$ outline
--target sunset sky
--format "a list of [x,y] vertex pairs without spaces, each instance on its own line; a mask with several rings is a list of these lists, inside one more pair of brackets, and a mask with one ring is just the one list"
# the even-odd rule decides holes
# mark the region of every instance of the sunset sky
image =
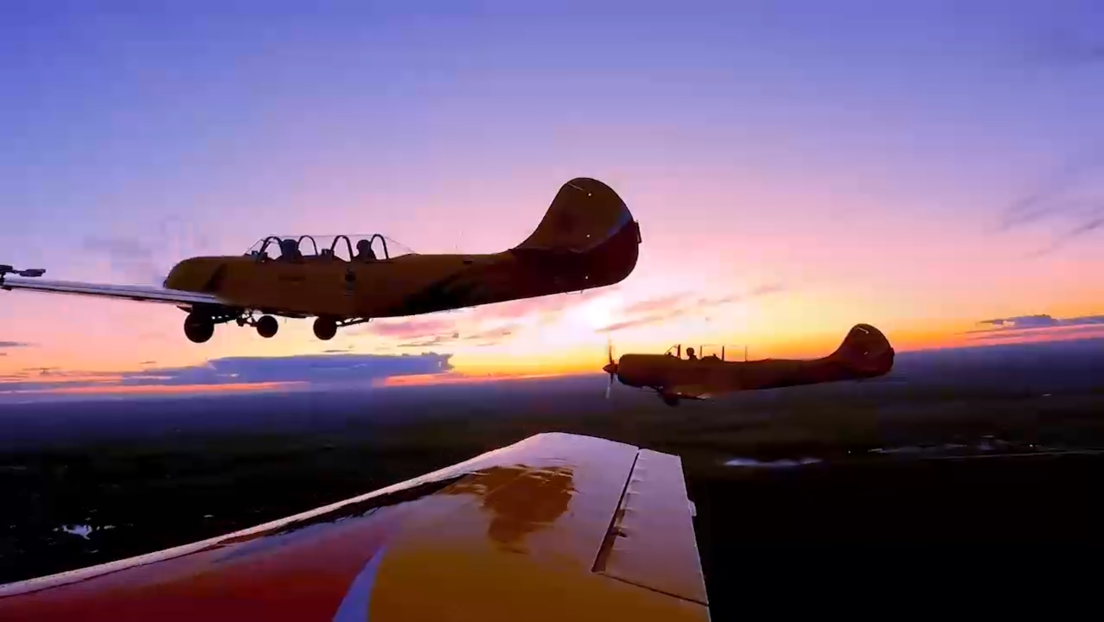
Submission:
[[[1104,16],[1096,2],[561,2],[200,2],[172,3],[8,0],[0,5],[0,262],[47,269],[47,278],[158,285],[175,261],[197,254],[240,254],[268,233],[383,233],[419,252],[493,252],[512,247],[533,230],[560,185],[577,175],[599,178],[620,193],[642,227],[641,260],[632,276],[605,290],[369,324],[317,342],[307,321],[288,321],[273,340],[224,324],[208,344],[191,344],[182,333],[183,313],[172,307],[0,291],[0,387],[94,386],[122,378],[173,375],[180,387],[215,382],[179,370],[218,370],[226,361],[341,353],[346,361],[378,360],[361,355],[451,354],[420,358],[402,374],[488,375],[600,371],[608,337],[618,351],[663,351],[674,342],[749,345],[751,357],[816,355],[829,352],[857,321],[878,325],[899,350],[1104,334]],[[259,375],[241,382],[312,382],[314,375]]]

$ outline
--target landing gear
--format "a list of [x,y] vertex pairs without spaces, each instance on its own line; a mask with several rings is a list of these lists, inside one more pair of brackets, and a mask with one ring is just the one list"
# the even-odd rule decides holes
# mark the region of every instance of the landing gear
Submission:
[[337,327],[337,323],[334,319],[325,317],[317,317],[313,325],[313,330],[316,337],[321,340],[326,341],[331,339],[336,335]]
[[264,338],[270,338],[276,335],[279,325],[275,317],[268,315],[264,315],[256,321],[254,325],[259,335]]
[[202,313],[192,312],[186,316],[184,323],[184,331],[187,338],[194,343],[203,343],[207,341],[212,337],[214,329],[214,321],[210,316]]

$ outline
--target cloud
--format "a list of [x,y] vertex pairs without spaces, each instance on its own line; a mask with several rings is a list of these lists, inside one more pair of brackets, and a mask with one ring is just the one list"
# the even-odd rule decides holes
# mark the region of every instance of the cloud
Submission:
[[28,368],[19,373],[0,377],[0,393],[86,388],[115,389],[122,391],[135,387],[216,387],[234,385],[301,385],[308,387],[343,385],[348,386],[369,386],[374,381],[396,376],[446,373],[452,369],[449,354],[424,353],[413,355],[346,354],[279,357],[231,357],[212,360],[200,365],[182,367],[152,368],[131,372],[97,372],[61,371],[54,368]]
[[647,299],[625,306],[622,311],[625,315],[652,314],[666,312],[684,305],[691,295],[686,292],[679,293],[661,296],[655,298]]
[[[1000,328],[1022,328],[1048,326],[1057,325],[1058,321],[1051,316],[1046,314],[1038,314],[1027,316],[1019,316],[1007,318],[999,318],[979,321],[978,324],[990,325]],[[967,331],[970,332],[988,332],[994,329],[986,329],[982,331]]]
[[423,317],[411,319],[397,319],[374,321],[367,326],[358,330],[356,334],[373,336],[397,341],[393,347],[408,349],[437,347],[451,344],[476,342],[478,346],[496,345],[506,340],[528,325],[552,323],[571,307],[615,291],[615,286],[587,290],[583,292],[554,295],[485,305],[442,313],[434,317]]
[[734,294],[716,298],[704,297],[699,299],[697,304],[701,307],[712,307],[739,302],[743,300],[762,296],[783,291],[784,287],[781,284],[775,283],[757,287],[746,293]]
[[1038,314],[1029,316],[1019,316],[1008,318],[1000,318],[982,321],[978,323],[992,325],[1002,329],[1014,329],[1037,328],[1061,326],[1099,325],[1104,323],[1104,315],[1082,316],[1058,319],[1046,314]]
[[1059,249],[1073,240],[1097,230],[1104,226],[1104,207],[1079,224],[1056,237],[1051,244],[1034,253],[1034,256],[1040,256],[1050,253]]
[[1098,185],[1093,186],[1092,182],[1099,179],[1098,173],[1104,172],[1104,148],[1098,147],[1068,159],[1046,175],[1028,192],[1013,202],[1000,213],[995,231],[1004,232],[1032,225],[1043,221],[1063,218],[1073,223],[1066,230],[1054,237],[1049,245],[1030,254],[1035,257],[1048,254],[1085,235],[1104,227],[1104,198]]
[[963,334],[970,335],[971,340],[1004,340],[1043,334],[1060,334],[1064,335],[1086,333],[1094,333],[1104,331],[1104,315],[1084,316],[1068,318],[1055,318],[1048,314],[1029,315],[983,320],[977,323],[987,327],[967,331]]
[[454,332],[455,319],[441,317],[441,318],[396,321],[390,320],[385,320],[372,323],[360,333],[370,333],[377,336],[403,339],[407,339],[442,333]]
[[596,330],[596,332],[607,333],[629,328],[658,323],[694,311],[704,299],[687,292],[664,295],[636,302],[625,306],[620,313],[627,318]]
[[453,343],[459,339],[459,333],[454,332],[450,335],[440,335],[427,339],[409,342],[399,343],[396,347],[403,348],[422,348],[433,347]]
[[161,285],[168,272],[154,260],[154,253],[140,241],[131,238],[111,237],[88,237],[83,242],[83,248],[88,251],[102,255],[106,258],[111,269],[128,279],[140,284]]
[[497,345],[511,336],[518,330],[524,326],[520,324],[508,324],[479,332],[465,335],[461,338],[465,341],[473,342],[477,341],[476,346],[483,347]]
[[531,315],[561,312],[579,300],[579,296],[571,297],[567,295],[552,296],[524,299],[487,305],[474,308],[471,314],[475,320],[481,320],[514,319]]
[[577,292],[538,297],[481,306],[473,309],[468,319],[477,324],[505,319],[516,320],[529,317],[536,317],[538,322],[545,324],[553,322],[571,307],[618,291],[620,284]]
[[1071,202],[1067,195],[1082,183],[1093,173],[1104,168],[1104,149],[1095,148],[1066,159],[1056,168],[1045,174],[1030,191],[1014,201],[1001,212],[997,231],[1004,231],[1039,220],[1044,217],[1064,212],[1076,206],[1076,202]]
[[513,334],[521,326],[516,324],[511,325],[507,325],[494,328],[477,333],[466,335],[462,338],[465,340],[492,340],[504,338]]
[[11,341],[0,341],[0,349],[19,348],[31,347],[31,344],[25,342]]
[[449,335],[438,335],[427,339],[401,343],[395,346],[401,348],[427,348],[464,342],[479,341],[478,346],[488,346],[500,343],[523,327],[522,324],[515,323],[500,326],[472,333],[466,333],[454,332]]
[[1091,338],[1104,337],[1104,325],[1090,325],[1060,326],[1049,328],[1017,329],[972,333],[966,338],[970,341],[983,343],[994,342],[1011,342],[1046,341]]
[[678,309],[661,313],[657,313],[618,322],[600,328],[595,332],[604,333],[609,333],[628,328],[658,323],[681,315],[689,310]]
[[621,312],[627,318],[598,329],[598,333],[609,333],[628,328],[660,323],[669,319],[693,313],[700,313],[713,308],[783,291],[785,287],[778,282],[757,287],[747,292],[730,294],[718,297],[699,297],[686,292],[661,296],[633,303],[624,307]]

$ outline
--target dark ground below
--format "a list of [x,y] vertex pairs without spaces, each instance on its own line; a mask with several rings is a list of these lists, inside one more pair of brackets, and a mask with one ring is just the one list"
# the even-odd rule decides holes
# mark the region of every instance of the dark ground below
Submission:
[[1030,387],[1000,374],[947,374],[955,383],[925,383],[917,372],[880,382],[773,391],[670,409],[648,395],[615,390],[611,403],[596,399],[604,390],[602,378],[467,389],[463,396],[442,389],[396,392],[385,399],[352,395],[246,397],[30,406],[0,410],[0,583],[106,562],[241,529],[389,485],[543,431],[564,431],[604,437],[681,455],[697,514],[695,527],[714,620],[773,617],[784,611],[881,613],[926,605],[958,606],[953,595],[965,594],[985,607],[1053,594],[1049,607],[1093,594],[1104,516],[1099,502],[1104,468],[1104,399],[1101,357],[1077,385],[1068,373],[1031,376]]

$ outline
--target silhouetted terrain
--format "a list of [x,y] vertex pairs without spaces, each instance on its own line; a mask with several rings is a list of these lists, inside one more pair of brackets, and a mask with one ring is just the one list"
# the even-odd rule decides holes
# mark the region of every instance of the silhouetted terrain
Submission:
[[979,543],[1099,543],[1104,516],[1092,501],[1104,464],[1091,449],[1104,447],[1104,350],[1098,341],[901,354],[893,374],[874,381],[766,391],[668,408],[655,395],[616,387],[610,401],[602,400],[606,376],[363,391],[17,404],[0,403],[0,583],[117,559],[244,528],[406,479],[543,431],[566,431],[620,440],[682,455],[697,513],[696,528],[716,620],[770,601],[770,594],[802,587],[800,573],[779,581],[777,573],[869,553],[863,546],[876,545],[886,567],[913,568],[895,553],[905,543],[940,543],[948,551]]

